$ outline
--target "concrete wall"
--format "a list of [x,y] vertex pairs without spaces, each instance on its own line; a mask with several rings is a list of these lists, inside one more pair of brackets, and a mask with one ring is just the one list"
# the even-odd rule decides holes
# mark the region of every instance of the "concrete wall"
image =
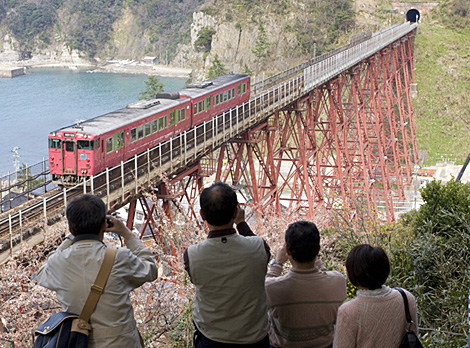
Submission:
[[439,2],[415,2],[409,1],[411,2],[393,2],[392,5],[393,8],[398,10],[402,15],[406,15],[406,14],[409,10],[413,8],[418,10],[420,13],[422,15],[429,12],[430,10],[439,5]]
[[8,77],[10,78],[20,76],[25,74],[25,68],[21,67],[22,68],[0,68],[0,77]]

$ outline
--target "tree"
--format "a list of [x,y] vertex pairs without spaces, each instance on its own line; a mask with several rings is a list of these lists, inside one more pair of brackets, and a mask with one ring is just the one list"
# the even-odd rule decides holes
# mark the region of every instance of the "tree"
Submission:
[[194,44],[197,51],[208,52],[211,50],[212,39],[214,34],[216,33],[216,30],[212,27],[205,27],[199,31],[198,36]]
[[465,184],[452,180],[445,184],[435,180],[420,189],[425,204],[420,207],[419,211],[408,213],[406,217],[416,234],[407,251],[412,260],[414,268],[411,278],[415,284],[415,288],[411,290],[417,298],[421,320],[426,326],[439,328],[443,333],[435,332],[436,337],[449,332],[454,334],[439,338],[448,344],[444,347],[455,347],[465,345],[465,337],[468,326],[466,318],[467,312],[467,298],[470,285],[470,276],[468,264],[470,257],[470,184]]
[[269,46],[272,44],[267,41],[267,35],[265,29],[260,23],[259,28],[259,33],[257,38],[256,45],[252,47],[252,52],[258,59],[268,57],[269,53]]
[[212,60],[212,64],[209,69],[208,78],[211,78],[219,76],[226,74],[228,72],[225,67],[221,62],[219,59],[217,54],[216,54],[213,61]]
[[163,82],[160,82],[157,76],[149,76],[147,80],[148,81],[145,81],[146,86],[146,90],[140,93],[141,97],[140,96],[139,100],[146,100],[153,99],[157,93],[163,92],[164,88],[164,86]]

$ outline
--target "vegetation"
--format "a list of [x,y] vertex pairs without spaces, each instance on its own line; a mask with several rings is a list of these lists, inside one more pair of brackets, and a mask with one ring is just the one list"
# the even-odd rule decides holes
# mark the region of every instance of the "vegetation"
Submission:
[[268,42],[266,33],[265,29],[262,24],[260,24],[258,30],[258,35],[256,43],[256,45],[252,47],[252,51],[255,56],[259,59],[261,58],[265,58],[269,56],[269,49],[270,43]]
[[214,28],[212,27],[206,27],[202,29],[198,32],[198,37],[195,42],[195,48],[197,51],[208,52],[211,50],[212,38],[213,36],[216,32]]
[[155,98],[156,94],[164,91],[164,85],[162,81],[161,83],[157,76],[149,76],[147,80],[148,81],[145,81],[146,86],[146,90],[142,92],[140,92],[141,98],[140,96],[139,100],[147,100]]
[[[26,2],[17,7],[11,12],[7,18],[7,23],[8,27],[20,43],[20,50],[23,58],[29,58],[31,53],[35,38],[45,43],[49,43],[49,37],[47,34],[47,30],[54,24],[56,15],[54,10],[41,5]],[[0,19],[4,11],[3,6],[0,10]]]
[[215,55],[214,60],[213,58],[212,64],[209,69],[208,76],[208,78],[211,78],[226,74],[228,73],[228,72],[225,67],[221,62],[218,56],[219,55]]
[[470,99],[467,92],[470,88],[469,68],[470,46],[468,45],[470,34],[470,26],[460,26],[468,21],[468,14],[467,10],[470,5],[468,1],[455,0],[454,2],[446,1],[441,3],[439,7],[421,22],[415,42],[415,51],[416,69],[414,73],[418,88],[418,97],[413,100],[418,148],[428,151],[429,155],[428,164],[433,164],[439,156],[455,158],[458,164],[462,164],[470,151],[467,139],[470,134]]

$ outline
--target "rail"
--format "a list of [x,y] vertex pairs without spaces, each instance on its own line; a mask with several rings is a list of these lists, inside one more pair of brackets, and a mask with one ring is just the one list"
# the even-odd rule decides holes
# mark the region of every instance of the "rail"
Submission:
[[[373,37],[366,43],[359,44],[365,50],[361,55],[360,50],[345,51],[339,52],[341,58],[330,57],[304,69],[304,74],[293,78],[253,98],[249,101],[218,116],[144,152],[117,166],[107,169],[102,173],[87,180],[74,188],[52,191],[40,201],[25,208],[14,209],[5,217],[0,217],[0,236],[9,235],[10,251],[16,243],[22,240],[22,221],[32,211],[40,212],[36,218],[44,217],[44,223],[47,223],[48,211],[63,210],[70,198],[81,193],[92,193],[102,197],[111,211],[123,205],[134,195],[138,195],[142,187],[151,186],[160,173],[178,173],[218,147],[261,122],[275,111],[288,105],[303,95],[321,81],[326,81],[359,61],[359,57],[365,58],[371,54],[373,46],[379,50],[415,29],[416,25],[405,23]],[[354,60],[354,64],[344,61],[348,58]],[[19,229],[19,235],[13,235],[13,231]],[[315,71],[318,75],[313,77]]]

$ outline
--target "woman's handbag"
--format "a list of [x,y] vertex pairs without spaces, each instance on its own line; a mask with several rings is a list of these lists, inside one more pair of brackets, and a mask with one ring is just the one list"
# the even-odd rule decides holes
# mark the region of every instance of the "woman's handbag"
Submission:
[[113,248],[106,248],[106,251],[103,262],[80,315],[64,312],[55,313],[50,316],[47,321],[40,325],[35,332],[36,338],[34,348],[88,348],[88,336],[91,330],[91,326],[89,320],[94,310],[103,291],[110,273],[115,257],[117,249]]
[[[398,348],[423,348],[423,347],[414,331],[407,329],[405,334]],[[396,287],[395,289],[399,291],[402,296],[404,300],[405,313],[407,322],[409,324],[413,323],[412,322],[410,313],[409,308],[408,300],[405,293],[402,288]]]

